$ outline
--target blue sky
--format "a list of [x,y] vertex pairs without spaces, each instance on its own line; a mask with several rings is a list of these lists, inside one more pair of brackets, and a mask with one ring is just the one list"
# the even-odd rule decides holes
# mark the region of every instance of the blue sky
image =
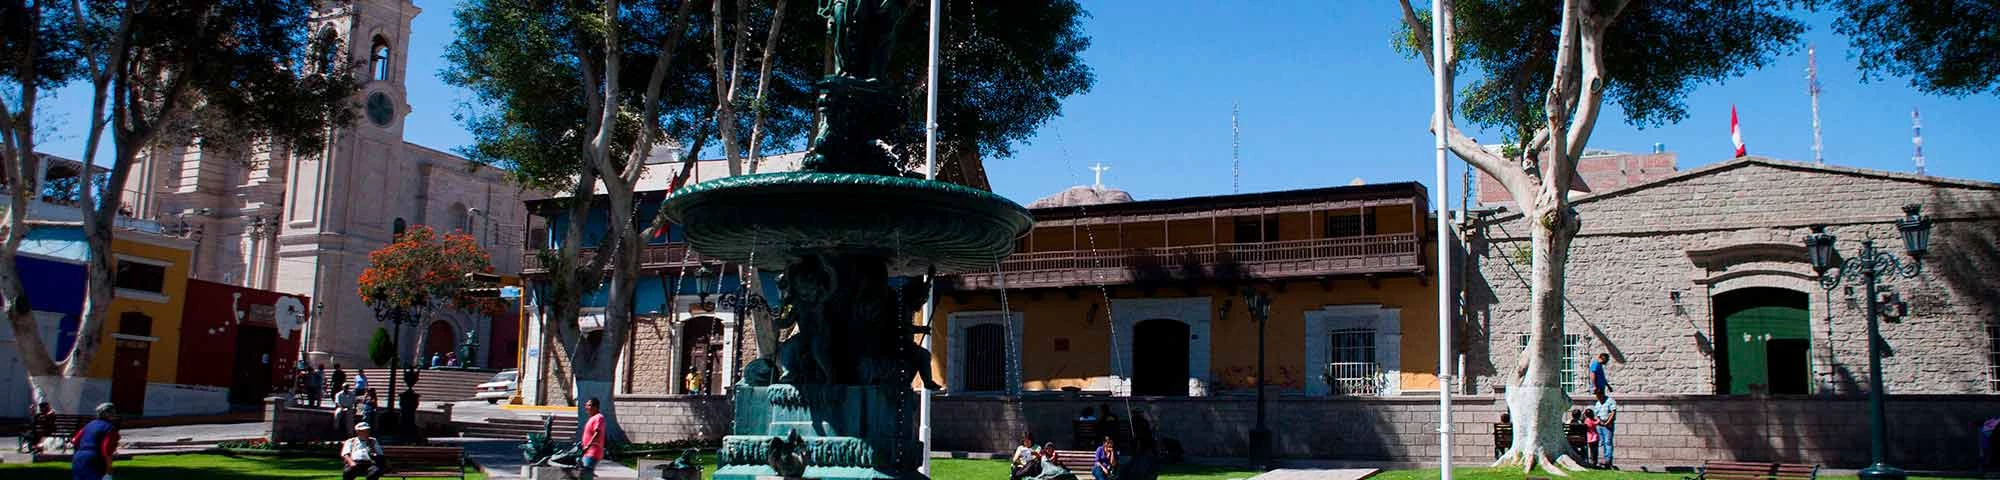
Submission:
[[[1112,167],[1104,182],[1144,200],[1231,192],[1230,111],[1232,102],[1241,103],[1241,191],[1250,192],[1342,185],[1357,177],[1369,182],[1432,181],[1432,140],[1424,127],[1430,108],[1430,78],[1421,64],[1398,56],[1389,46],[1390,33],[1401,16],[1394,2],[1120,0],[1085,2],[1092,15],[1084,24],[1094,43],[1084,55],[1099,80],[1091,93],[1067,99],[1063,116],[1049,123],[1012,158],[987,160],[996,191],[1023,203],[1069,186],[1091,183],[1089,165],[1100,161]],[[1832,33],[1827,16],[1815,15],[1805,40],[1819,46],[1823,143],[1829,164],[1906,171],[1913,169],[1909,111],[1922,109],[1929,174],[2000,182],[2000,157],[1984,124],[2000,113],[2000,98],[1990,95],[1959,98],[1923,95],[1896,78],[1861,84],[1844,38]],[[1738,107],[1749,152],[1770,157],[1811,161],[1810,104],[1804,88],[1805,48],[1762,70],[1696,90],[1687,99],[1689,118],[1678,124],[1640,130],[1622,122],[1622,113],[1610,106],[1589,145],[1606,150],[1647,151],[1658,141],[1679,154],[1681,170],[1728,159],[1732,152],[1727,116],[1732,103]],[[450,2],[420,0],[411,43],[409,141],[447,151],[471,142],[469,136],[450,114],[465,95],[437,79],[443,48],[453,33]],[[88,90],[72,86],[53,102],[54,123],[44,123],[46,151],[76,158],[82,147],[81,119],[88,107]],[[1498,140],[1499,134],[1474,133],[1480,140]]]

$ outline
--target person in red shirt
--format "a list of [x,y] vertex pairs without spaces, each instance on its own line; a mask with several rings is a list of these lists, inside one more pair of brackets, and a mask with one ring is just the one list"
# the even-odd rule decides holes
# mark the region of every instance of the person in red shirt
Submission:
[[599,399],[591,398],[586,401],[584,408],[588,418],[583,425],[579,445],[582,450],[581,468],[583,480],[594,480],[594,470],[597,465],[605,456],[605,419],[599,410]]

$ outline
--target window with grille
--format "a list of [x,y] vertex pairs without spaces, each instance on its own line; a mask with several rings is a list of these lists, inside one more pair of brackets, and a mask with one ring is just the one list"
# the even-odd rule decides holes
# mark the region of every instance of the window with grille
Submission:
[[1987,327],[1990,341],[1989,356],[1989,382],[1993,391],[2000,391],[2000,322],[1988,322]]
[[166,267],[162,266],[121,260],[117,264],[117,271],[115,277],[115,288],[150,293],[163,293]]
[[1234,218],[1234,243],[1270,242],[1279,240],[1279,220],[1277,215],[1272,214],[1257,216],[1242,216]]
[[1007,373],[1007,350],[1006,327],[999,324],[982,324],[969,327],[965,332],[965,384],[962,388],[966,391],[991,392],[1003,391],[1006,387]]
[[[1584,392],[1588,390],[1589,383],[1587,379],[1577,373],[1583,368],[1582,363],[1588,360],[1582,355],[1582,336],[1578,334],[1565,334],[1563,343],[1560,374],[1559,378],[1569,392]],[[1518,343],[1524,354],[1529,342],[1529,335],[1523,334],[1518,336]]]
[[1365,211],[1356,213],[1340,214],[1328,213],[1324,225],[1324,234],[1326,238],[1345,238],[1372,235],[1376,233],[1372,216]]
[[1330,361],[1326,375],[1334,395],[1377,395],[1380,391],[1380,366],[1376,361],[1375,329],[1370,328],[1334,329],[1330,334]]

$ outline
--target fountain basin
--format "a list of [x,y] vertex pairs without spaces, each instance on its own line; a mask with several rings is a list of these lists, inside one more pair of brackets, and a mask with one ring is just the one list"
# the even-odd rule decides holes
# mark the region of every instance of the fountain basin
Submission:
[[920,275],[934,265],[939,273],[991,270],[998,260],[1012,253],[1016,241],[1032,226],[1032,218],[1023,207],[995,194],[950,183],[893,176],[844,173],[788,172],[731,177],[698,183],[667,196],[662,207],[670,220],[685,227],[687,243],[704,255],[765,270],[781,270],[804,254],[848,253],[872,255],[887,259],[890,275]]

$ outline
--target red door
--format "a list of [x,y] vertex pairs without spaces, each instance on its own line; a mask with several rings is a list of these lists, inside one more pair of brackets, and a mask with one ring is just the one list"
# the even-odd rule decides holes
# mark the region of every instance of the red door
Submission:
[[143,413],[150,347],[150,342],[117,339],[114,361],[111,398],[117,410],[121,415],[138,416]]

